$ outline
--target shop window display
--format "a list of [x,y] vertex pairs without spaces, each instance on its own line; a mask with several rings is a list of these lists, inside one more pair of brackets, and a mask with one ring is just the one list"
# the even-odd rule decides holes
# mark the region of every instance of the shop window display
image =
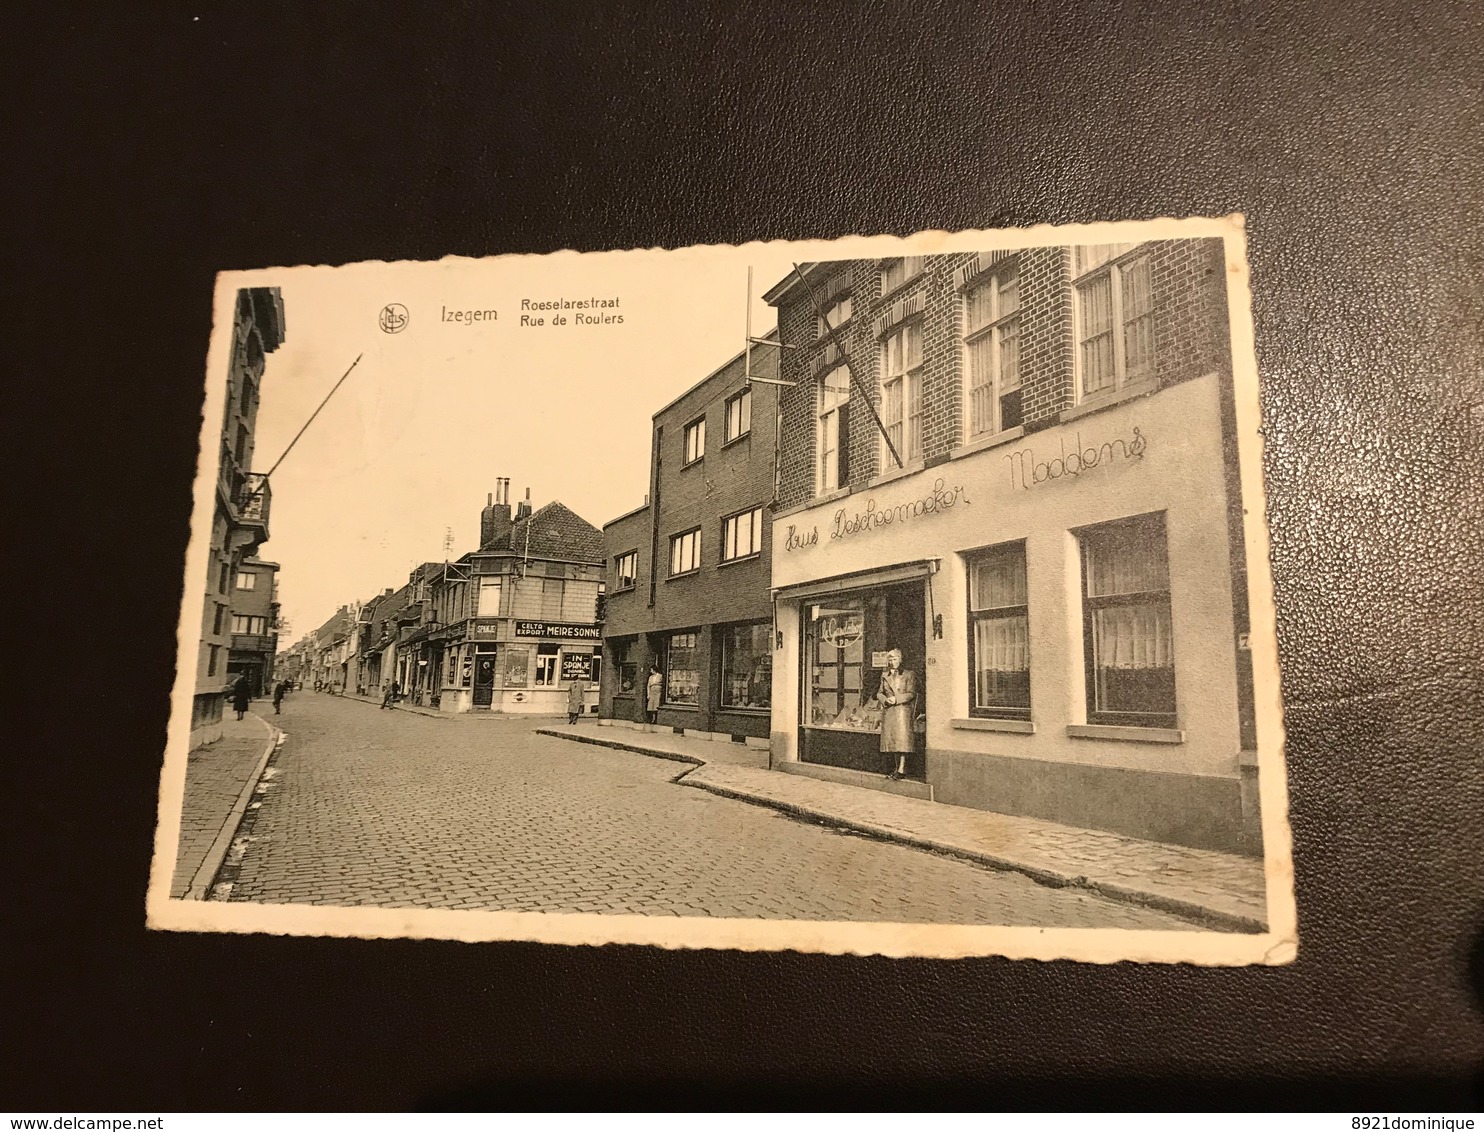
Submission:
[[766,710],[771,707],[772,656],[769,623],[731,626],[722,631],[722,673],[721,706],[729,708]]

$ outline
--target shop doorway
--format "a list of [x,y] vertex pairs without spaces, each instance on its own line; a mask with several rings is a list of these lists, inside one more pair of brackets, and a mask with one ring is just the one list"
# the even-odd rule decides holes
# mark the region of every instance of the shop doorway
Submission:
[[803,604],[800,759],[805,762],[884,774],[896,768],[897,755],[881,751],[884,706],[879,696],[888,653],[894,648],[902,653],[901,669],[913,675],[917,692],[911,706],[911,750],[907,759],[907,776],[917,779],[923,778],[926,689],[925,602],[922,581],[852,591]]
[[493,698],[495,667],[495,654],[482,652],[475,656],[472,705],[477,708],[490,708]]

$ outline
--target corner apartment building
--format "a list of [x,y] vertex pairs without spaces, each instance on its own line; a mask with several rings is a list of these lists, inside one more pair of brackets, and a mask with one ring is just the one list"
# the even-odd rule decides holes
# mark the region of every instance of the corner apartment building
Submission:
[[600,614],[603,586],[602,536],[598,529],[557,500],[533,510],[529,493],[512,514],[508,479],[502,479],[480,514],[480,547],[453,562],[437,565],[427,583],[427,619],[405,638],[403,686],[415,701],[449,712],[566,713],[567,689],[572,680],[584,682],[588,707],[595,707],[602,666]]
[[279,288],[251,288],[238,291],[234,317],[213,515],[192,711],[190,742],[192,749],[221,737],[224,695],[231,681],[230,656],[233,646],[232,608],[235,583],[243,562],[268,540],[271,492],[266,476],[251,471],[254,456],[256,420],[268,356],[284,342],[284,310]]
[[[1205,848],[1260,853],[1245,563],[1235,434],[1225,252],[1220,239],[1189,239],[808,264],[769,291],[786,351],[782,359],[780,508],[773,522],[773,585],[781,642],[773,666],[772,762],[776,768],[974,807]],[[883,781],[896,757],[882,754],[882,671],[894,649],[917,684],[907,782]]]
[[652,665],[663,677],[659,725],[740,737],[767,738],[773,697],[773,631],[769,568],[773,534],[770,509],[775,495],[778,389],[779,351],[775,334],[751,348],[750,373],[764,380],[748,384],[746,354],[740,354],[653,415],[649,498],[643,506],[605,525],[602,551],[607,568],[601,713],[608,718],[644,721],[646,684]]
[[279,608],[277,585],[278,564],[249,556],[240,564],[234,577],[231,605],[231,635],[227,666],[230,680],[235,680],[239,674],[247,676],[253,696],[270,695],[275,676],[275,660],[278,642]]

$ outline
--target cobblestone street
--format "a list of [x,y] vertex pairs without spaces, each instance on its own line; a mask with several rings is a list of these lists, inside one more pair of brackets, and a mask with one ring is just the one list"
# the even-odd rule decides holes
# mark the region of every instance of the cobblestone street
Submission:
[[435,719],[303,691],[290,697],[276,723],[288,736],[266,777],[261,807],[255,812],[228,897],[235,901],[525,911],[1163,929],[1193,928],[1172,916],[924,851],[851,835],[673,782],[690,767],[626,752],[533,734],[544,719]]

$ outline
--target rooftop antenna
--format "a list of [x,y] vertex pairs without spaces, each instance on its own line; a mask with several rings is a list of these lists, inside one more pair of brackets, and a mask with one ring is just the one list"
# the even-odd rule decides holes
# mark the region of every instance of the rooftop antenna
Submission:
[[445,565],[450,560],[455,543],[454,533],[452,527],[448,525],[443,541],[442,545],[445,556]]

